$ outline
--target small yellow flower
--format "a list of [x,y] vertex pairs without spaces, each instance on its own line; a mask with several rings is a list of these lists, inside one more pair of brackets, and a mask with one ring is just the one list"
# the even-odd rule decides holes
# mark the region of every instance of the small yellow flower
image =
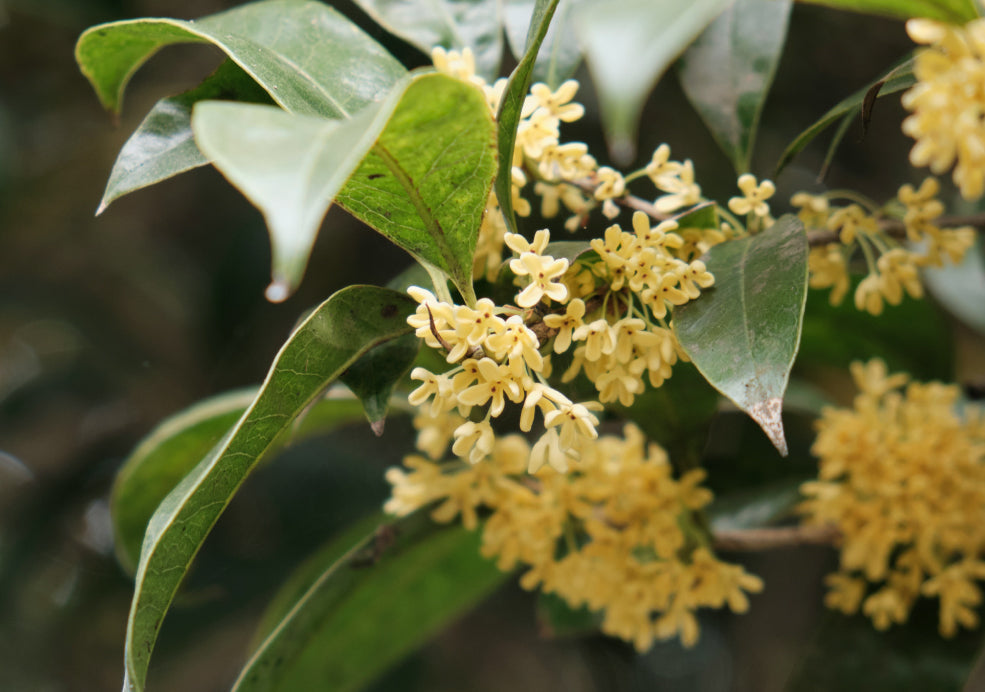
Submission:
[[729,210],[738,215],[753,214],[757,217],[768,217],[770,210],[770,205],[765,201],[772,197],[775,192],[775,185],[767,179],[758,184],[755,176],[747,173],[742,175],[738,178],[737,185],[744,196],[730,198],[728,202]]
[[575,298],[567,303],[564,315],[554,314],[545,315],[543,322],[547,327],[558,330],[554,343],[553,349],[555,353],[562,353],[568,350],[572,342],[572,332],[584,324],[582,320],[585,314],[586,308],[584,301],[579,298]]

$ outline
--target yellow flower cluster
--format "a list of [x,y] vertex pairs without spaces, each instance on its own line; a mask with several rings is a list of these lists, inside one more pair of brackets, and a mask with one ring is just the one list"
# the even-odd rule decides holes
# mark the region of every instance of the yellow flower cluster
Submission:
[[[800,209],[799,217],[808,228],[823,229],[836,233],[840,242],[812,248],[809,255],[810,286],[814,288],[832,288],[829,298],[832,305],[839,305],[850,288],[849,263],[858,248],[865,257],[868,273],[855,289],[854,298],[856,308],[877,315],[881,314],[884,302],[898,306],[905,293],[916,299],[923,296],[923,287],[919,277],[920,267],[941,267],[946,260],[959,263],[967,250],[974,245],[975,233],[971,227],[942,228],[936,224],[944,209],[937,197],[940,186],[935,178],[929,177],[917,188],[906,184],[899,189],[897,200],[903,211],[901,219],[905,237],[914,244],[906,248],[887,231],[888,206],[881,208],[857,195],[834,193],[816,195],[800,192],[792,196],[791,203]],[[831,204],[837,198],[850,202],[841,207]]]
[[950,25],[927,19],[912,19],[907,22],[906,29],[912,40],[927,47],[917,51],[913,68],[917,83],[902,96],[902,103],[912,114],[903,121],[903,132],[917,140],[909,155],[913,166],[929,166],[933,173],[940,174],[954,166],[953,178],[965,200],[979,199],[985,190],[985,124],[982,114],[985,109],[985,19],[977,19],[962,27]]
[[597,258],[580,261],[569,275],[572,294],[576,296],[567,306],[565,314],[546,315],[543,324],[559,331],[554,343],[555,352],[564,352],[575,342],[573,362],[563,376],[563,381],[570,381],[581,371],[596,385],[601,403],[616,402],[628,407],[644,389],[644,374],[655,388],[671,376],[671,369],[678,359],[687,359],[667,321],[669,307],[681,305],[698,297],[701,289],[713,285],[714,279],[700,260],[685,261],[675,256],[674,251],[684,245],[683,239],[674,232],[678,226],[675,220],[666,220],[652,228],[646,214],[637,211],[633,217],[633,233],[626,232],[616,223],[605,231],[604,238],[591,240],[591,247]]
[[910,383],[904,374],[887,375],[885,364],[877,360],[865,365],[854,363],[851,371],[860,390],[852,409],[826,409],[818,425],[819,432],[812,451],[819,457],[819,480],[803,484],[802,491],[808,498],[800,507],[809,523],[835,525],[842,535],[840,570],[828,577],[827,605],[849,614],[862,610],[879,630],[905,621],[919,595],[940,599],[939,628],[944,636],[954,635],[959,626],[974,627],[979,621],[974,609],[983,600],[978,581],[985,576],[985,416],[973,407],[958,411],[959,388],[938,383]]
[[[577,80],[567,80],[554,91],[541,82],[533,84],[521,110],[512,162],[512,204],[518,216],[527,217],[533,209],[522,193],[532,180],[534,194],[541,197],[541,213],[546,218],[555,218],[564,206],[569,215],[564,224],[567,230],[573,232],[585,226],[592,211],[600,207],[605,218],[614,219],[620,214],[619,202],[627,195],[627,184],[638,178],[648,177],[659,192],[653,206],[656,214],[670,214],[703,201],[691,160],[679,161],[670,160],[670,148],[665,143],[659,146],[647,166],[626,176],[612,168],[600,165],[582,142],[560,142],[560,125],[581,119],[585,108],[573,100],[579,88]],[[501,258],[506,228],[494,191],[490,196],[479,234],[473,269],[473,276],[494,280]],[[501,79],[490,85],[474,73],[474,56],[468,48],[460,52],[434,48],[431,57],[437,70],[476,85],[483,90],[492,113],[497,113],[507,80]],[[694,247],[702,243],[703,249],[726,238],[718,229],[689,229],[688,240]]]
[[[602,631],[631,642],[642,652],[656,640],[677,636],[689,647],[700,635],[695,613],[700,608],[728,607],[736,613],[748,609],[747,592],[760,592],[763,582],[738,566],[719,561],[707,547],[707,537],[694,523],[692,513],[710,502],[711,493],[700,485],[704,472],[692,471],[675,481],[666,453],[656,444],[647,444],[639,429],[627,425],[623,437],[605,436],[580,445],[580,464],[567,475],[546,467],[535,476],[523,475],[536,451],[518,434],[495,439],[486,462],[474,466],[455,460],[437,464],[445,450],[431,445],[427,457],[413,454],[405,459],[403,468],[392,468],[386,473],[394,493],[384,508],[390,513],[403,516],[425,505],[438,503],[432,514],[436,521],[450,522],[460,515],[465,528],[477,528],[481,508],[488,516],[482,528],[482,554],[496,560],[501,570],[526,569],[520,585],[562,596],[573,608],[584,606],[602,613]],[[441,423],[422,417],[416,422],[423,431],[451,427],[464,419]]]

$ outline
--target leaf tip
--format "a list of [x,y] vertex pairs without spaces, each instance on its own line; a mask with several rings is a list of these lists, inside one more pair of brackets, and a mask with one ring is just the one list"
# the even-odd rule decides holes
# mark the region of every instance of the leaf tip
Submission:
[[109,205],[109,201],[104,198],[100,203],[97,208],[95,212],[95,216],[100,216],[106,209]]
[[276,279],[265,289],[265,296],[267,300],[273,303],[280,303],[286,300],[290,294],[290,289],[288,283],[281,279]]
[[619,166],[628,166],[632,164],[636,153],[635,143],[631,137],[626,135],[614,135],[608,147],[611,159]]
[[781,415],[782,405],[782,397],[775,397],[755,403],[747,409],[748,414],[759,424],[772,443],[783,457],[788,456],[788,447],[785,437]]
[[381,419],[376,421],[372,421],[370,424],[371,429],[376,436],[380,437],[383,435],[385,423],[385,419]]

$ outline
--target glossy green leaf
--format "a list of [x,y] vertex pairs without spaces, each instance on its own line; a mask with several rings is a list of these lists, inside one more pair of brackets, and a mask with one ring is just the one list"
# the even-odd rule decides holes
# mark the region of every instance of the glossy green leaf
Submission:
[[984,641],[981,630],[964,631],[954,638],[944,639],[937,631],[936,615],[938,600],[929,601],[921,600],[907,622],[883,632],[876,630],[869,619],[859,615],[848,617],[836,612],[826,612],[811,644],[802,660],[797,663],[785,688],[789,692],[827,692],[831,690],[843,690],[847,692],[896,692],[902,690],[945,692],[971,691],[979,687],[966,686],[966,682],[975,666]]
[[392,56],[345,17],[321,2],[294,0],[265,0],[193,21],[159,18],[120,21],[93,27],[82,34],[75,49],[79,67],[92,84],[103,106],[118,114],[127,83],[140,66],[161,48],[175,43],[205,43],[215,45],[265,89],[276,103],[291,112],[334,118],[347,117],[385,96],[406,71]]
[[[814,123],[797,136],[784,151],[775,168],[774,177],[778,176],[785,166],[816,137],[835,122],[848,118],[853,118],[858,114],[865,125],[876,97],[889,95],[909,88],[916,82],[912,72],[912,60],[908,60],[892,70],[886,75],[854,93],[833,107]],[[836,146],[846,131],[843,126],[838,137],[832,142],[832,146]]]
[[[560,0],[555,11],[554,16],[535,61],[532,74],[533,81],[546,83],[553,91],[566,80],[573,76],[582,59],[582,50],[572,25],[572,9],[587,0]],[[512,53],[519,58],[526,54],[528,33],[534,17],[536,0],[506,0],[503,9],[506,34]]]
[[437,46],[461,51],[465,47],[470,47],[475,56],[476,72],[491,83],[498,76],[502,55],[502,35],[499,0],[355,0],[356,4],[387,30],[405,40],[430,57],[432,47]]
[[788,478],[753,488],[736,491],[716,496],[706,510],[713,529],[726,531],[767,527],[783,520],[789,520],[794,514],[795,507],[802,502],[803,497],[800,493],[800,486],[803,482],[811,480],[810,476],[803,475],[796,477]]
[[[210,397],[166,419],[144,438],[127,459],[116,476],[111,494],[111,513],[117,556],[124,568],[131,572],[136,568],[143,538],[149,521],[155,510],[182,478],[192,471],[236,422],[253,401],[257,392],[256,387]],[[292,443],[310,434],[322,433],[339,425],[363,419],[362,406],[351,394],[323,399],[312,406],[289,432]]]
[[341,381],[353,391],[360,400],[373,430],[377,435],[382,435],[391,396],[398,382],[408,371],[415,360],[420,349],[421,340],[414,334],[408,334],[375,347],[365,354],[340,376]]
[[498,130],[498,149],[499,163],[495,186],[497,200],[509,231],[517,232],[515,216],[512,201],[512,179],[513,157],[517,131],[522,109],[530,88],[532,73],[539,50],[545,37],[558,4],[558,0],[538,0],[534,7],[524,51],[518,65],[510,76],[502,96],[497,116]]
[[125,691],[143,691],[151,653],[168,607],[199,548],[245,478],[301,413],[353,362],[372,347],[410,332],[405,318],[416,308],[412,299],[391,290],[367,286],[351,286],[332,295],[299,326],[279,353],[253,404],[208,455],[168,495],[151,518],[142,547],[127,630],[125,658]]
[[924,17],[954,23],[962,24],[978,16],[973,0],[798,0],[807,3],[821,5],[835,9],[907,19],[914,17]]
[[648,437],[663,446],[668,452],[674,463],[684,467],[693,467],[699,464],[711,421],[719,407],[720,395],[693,365],[685,362],[680,362],[674,366],[672,376],[657,388],[648,387],[636,399],[631,407],[616,406],[616,410],[628,420],[635,422]]
[[792,0],[737,0],[714,20],[681,57],[679,77],[685,94],[734,166],[738,175],[750,171],[750,161],[761,112],[783,50]]
[[923,277],[928,290],[945,308],[969,326],[985,336],[985,245],[979,233],[976,247],[969,250],[959,265],[925,269]]
[[[355,545],[349,542],[329,544],[315,561],[302,567],[302,575],[286,584],[286,596],[276,598],[264,623],[278,622],[247,663],[235,685],[236,692],[265,692],[322,689],[329,680],[333,692],[356,691],[406,654],[422,644],[453,619],[487,595],[508,577],[479,554],[480,534],[457,527],[435,525],[423,511],[404,519],[385,524]],[[292,602],[304,584],[311,586]],[[351,547],[341,558],[336,558],[344,547]],[[320,566],[322,573],[310,581]]]
[[226,59],[218,69],[197,87],[180,95],[159,100],[124,145],[115,162],[97,213],[101,213],[113,201],[124,195],[208,163],[195,144],[191,126],[192,106],[199,101],[209,99],[231,100],[262,103],[270,101],[270,97],[251,77],[232,61]]
[[445,273],[469,301],[474,299],[471,281],[472,263],[479,227],[496,170],[496,127],[481,91],[466,83],[445,75],[432,73],[417,77],[407,90],[376,143],[337,196],[336,201],[348,211],[409,252],[420,261]]
[[715,285],[699,298],[674,310],[674,327],[679,340],[695,365],[709,382],[757,421],[783,456],[787,454],[781,412],[784,392],[799,345],[807,290],[807,238],[802,224],[795,216],[787,215],[759,234],[714,246],[705,258],[706,265],[715,278]]
[[878,318],[856,309],[852,299],[854,287],[859,282],[857,276],[852,288],[840,306],[830,306],[827,291],[809,290],[797,368],[819,374],[834,367],[846,374],[851,361],[882,358],[891,371],[906,371],[919,380],[940,379],[944,381],[954,381],[954,353],[951,330],[945,315],[928,299],[917,300],[906,297],[899,306],[887,306]]
[[611,155],[618,162],[630,162],[635,154],[637,129],[641,112],[647,96],[659,78],[670,65],[728,4],[730,0],[693,0],[687,3],[676,0],[612,0],[585,4],[574,9],[575,27],[582,44],[597,93]]
[[369,106],[352,118],[331,120],[289,113],[277,107],[217,101],[200,102],[194,108],[192,123],[196,141],[202,153],[264,214],[271,238],[272,254],[272,281],[266,291],[267,299],[276,302],[286,299],[300,282],[322,221],[335,196],[377,139],[403,92],[397,87],[385,101]]

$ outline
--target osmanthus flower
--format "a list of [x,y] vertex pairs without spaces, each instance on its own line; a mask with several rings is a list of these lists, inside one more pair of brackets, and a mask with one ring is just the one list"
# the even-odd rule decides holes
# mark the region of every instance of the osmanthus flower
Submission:
[[543,321],[546,326],[557,331],[554,340],[553,349],[555,353],[562,353],[568,350],[571,345],[574,331],[582,326],[586,310],[586,306],[583,300],[579,298],[574,298],[567,303],[564,314],[549,314],[544,316]]
[[[735,612],[744,612],[749,606],[747,594],[762,590],[762,582],[739,566],[720,561],[703,541],[692,513],[710,503],[711,495],[701,484],[703,473],[693,471],[676,480],[665,450],[649,442],[635,426],[626,426],[623,436],[574,436],[579,461],[562,473],[555,468],[571,461],[562,449],[561,434],[553,426],[533,445],[516,435],[497,437],[488,456],[478,464],[465,464],[453,459],[440,466],[413,454],[404,461],[408,471],[393,469],[387,475],[395,487],[386,509],[404,515],[428,503],[437,503],[431,516],[445,523],[460,515],[466,528],[479,528],[479,509],[484,508],[488,517],[482,524],[482,554],[495,560],[501,570],[524,569],[520,586],[557,594],[575,608],[584,605],[601,614],[601,631],[627,640],[643,652],[656,640],[677,637],[688,647],[699,638],[698,609],[728,607]],[[562,418],[576,408],[569,403],[556,408]],[[534,476],[524,475],[526,469],[534,469]]]
[[747,173],[740,176],[737,181],[737,185],[742,193],[743,197],[733,197],[728,200],[728,207],[734,213],[740,215],[752,214],[757,217],[764,218],[770,214],[770,205],[765,201],[769,199],[775,194],[775,186],[770,180],[765,180],[760,183],[753,175]]
[[559,86],[553,93],[547,85],[540,83],[533,84],[530,90],[531,97],[536,101],[537,107],[543,109],[552,116],[564,122],[573,122],[581,118],[584,113],[584,108],[581,104],[572,102],[579,88],[579,83],[575,80],[567,80]]
[[939,629],[944,636],[954,635],[959,627],[976,627],[979,618],[973,609],[983,600],[979,582],[985,578],[985,432],[981,412],[973,407],[958,407],[960,392],[956,386],[910,382],[905,374],[889,375],[882,361],[872,361],[867,365],[853,364],[852,373],[860,390],[851,409],[824,409],[813,451],[819,459],[819,479],[801,486],[806,498],[800,509],[809,523],[834,525],[842,535],[840,569],[826,580],[830,590],[825,604],[846,613],[864,612],[880,630],[905,621],[918,597],[939,598]]
[[[816,228],[822,221],[825,229],[837,233],[839,242],[812,248],[808,258],[811,288],[831,288],[830,301],[833,306],[841,303],[850,286],[848,271],[852,256],[861,248],[869,271],[854,291],[856,308],[879,316],[885,303],[898,306],[906,293],[917,300],[924,295],[918,268],[930,266],[942,267],[946,260],[958,263],[974,244],[976,233],[972,227],[942,228],[937,225],[945,207],[938,199],[939,185],[936,179],[928,177],[917,187],[908,184],[900,187],[897,197],[899,204],[892,202],[878,210],[872,201],[861,200],[868,208],[855,201],[842,206],[833,203],[834,198],[861,199],[853,193],[829,193],[825,195],[795,194],[791,202],[802,207],[799,217]],[[887,232],[889,226],[901,222],[909,243],[904,247],[897,236]]]
[[916,140],[910,154],[910,161],[915,166],[928,166],[934,174],[942,174],[954,165],[953,178],[964,198],[970,200],[980,198],[985,190],[985,124],[981,115],[985,106],[985,19],[977,19],[961,27],[926,19],[910,19],[906,25],[907,32],[915,43],[928,46],[917,51],[913,68],[917,83],[902,96],[902,105],[912,113],[902,123],[903,132]]

